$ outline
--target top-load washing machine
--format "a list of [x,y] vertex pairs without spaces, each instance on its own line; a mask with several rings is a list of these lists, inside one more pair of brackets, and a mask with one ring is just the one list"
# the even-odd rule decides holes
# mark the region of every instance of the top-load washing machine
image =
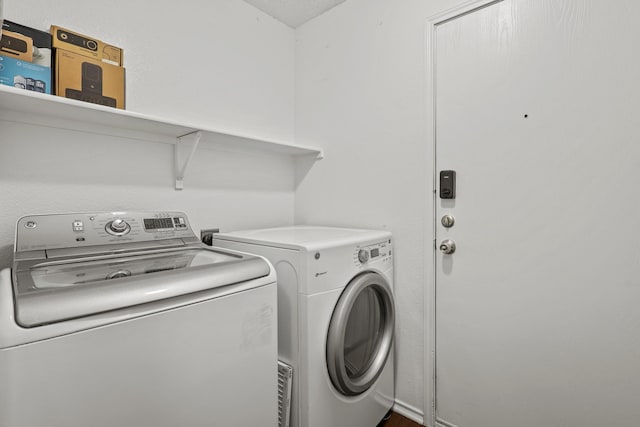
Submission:
[[244,231],[214,235],[214,245],[264,256],[275,266],[278,278],[278,345],[280,358],[293,366],[293,387],[290,426],[295,427],[375,427],[391,408],[394,401],[394,378],[393,345],[395,314],[393,292],[393,261],[391,233],[382,231],[303,226],[291,227]]
[[196,237],[185,214],[177,212],[120,212],[27,216],[18,220],[13,268],[0,271],[0,427],[134,427],[277,426],[277,295],[275,274],[268,261],[260,257],[204,246]]

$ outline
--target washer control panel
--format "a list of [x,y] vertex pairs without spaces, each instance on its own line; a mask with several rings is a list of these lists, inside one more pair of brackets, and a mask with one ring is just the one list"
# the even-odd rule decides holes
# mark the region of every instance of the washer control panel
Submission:
[[354,252],[354,263],[358,266],[366,265],[380,261],[387,261],[391,258],[392,252],[392,244],[390,239],[371,244],[359,245]]
[[95,213],[84,213],[41,215],[34,215],[23,217],[18,221],[16,233],[16,252],[104,245],[111,245],[119,243],[146,242],[156,242],[161,245],[163,240],[174,239],[197,239],[190,226],[186,214],[179,212],[99,212]]

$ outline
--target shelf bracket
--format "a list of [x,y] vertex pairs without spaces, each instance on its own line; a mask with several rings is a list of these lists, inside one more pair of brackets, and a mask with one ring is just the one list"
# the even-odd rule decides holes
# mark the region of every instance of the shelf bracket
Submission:
[[[187,169],[198,146],[202,136],[202,131],[195,131],[176,138],[176,143],[174,149],[174,153],[176,177],[175,188],[177,190],[181,190],[185,187],[183,181]],[[184,163],[181,164],[181,157],[180,152],[186,144],[183,140],[184,137],[194,136],[194,140],[193,144],[189,149],[187,146],[188,153]]]

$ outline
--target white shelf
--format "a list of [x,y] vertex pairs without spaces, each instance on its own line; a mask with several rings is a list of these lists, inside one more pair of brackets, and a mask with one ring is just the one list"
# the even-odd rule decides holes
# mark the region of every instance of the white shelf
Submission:
[[203,143],[242,149],[246,148],[299,157],[322,159],[324,154],[321,149],[265,139],[258,137],[210,127],[183,123],[124,110],[117,109],[46,94],[28,91],[0,84],[0,120],[52,127],[98,134],[132,138],[155,142],[176,144],[176,154],[180,137],[199,132]]

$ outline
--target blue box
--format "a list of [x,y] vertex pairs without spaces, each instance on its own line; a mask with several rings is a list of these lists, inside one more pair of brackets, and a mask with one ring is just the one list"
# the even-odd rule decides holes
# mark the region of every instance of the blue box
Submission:
[[3,36],[0,40],[0,84],[48,94],[54,93],[52,74],[52,39],[49,33],[6,20],[3,20],[1,30]]
[[48,94],[52,94],[51,73],[51,68],[0,55],[0,84],[6,85]]

